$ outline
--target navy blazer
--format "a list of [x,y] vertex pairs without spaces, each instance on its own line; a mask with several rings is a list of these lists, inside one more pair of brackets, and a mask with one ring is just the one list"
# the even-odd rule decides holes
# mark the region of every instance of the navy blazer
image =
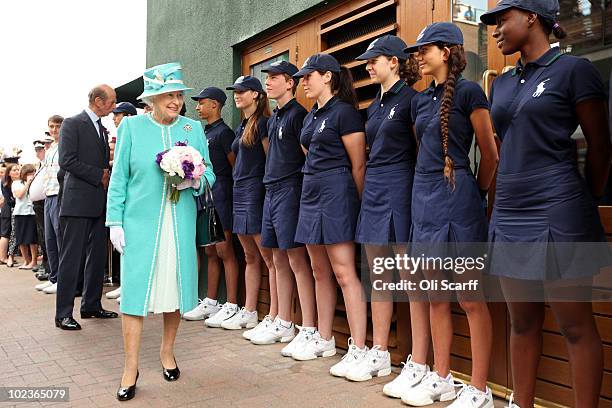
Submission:
[[102,140],[87,113],[83,111],[77,115],[64,120],[60,129],[59,152],[59,167],[67,173],[64,180],[60,212],[60,216],[89,217],[99,217],[104,215],[106,203],[106,192],[101,184],[103,169],[109,169],[109,150],[107,136]]

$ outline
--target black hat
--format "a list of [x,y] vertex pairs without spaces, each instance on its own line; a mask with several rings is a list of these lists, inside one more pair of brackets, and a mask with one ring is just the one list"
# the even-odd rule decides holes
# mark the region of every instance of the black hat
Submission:
[[559,11],[559,4],[558,0],[500,0],[494,8],[481,15],[480,20],[487,25],[496,25],[496,15],[510,8],[516,8],[537,14],[541,17],[550,21],[555,22]]
[[341,71],[341,66],[337,60],[332,56],[328,54],[322,53],[311,55],[307,60],[306,60],[299,71],[292,76],[295,78],[299,78],[305,76],[305,75],[315,71],[320,71],[324,72],[329,71],[337,73]]
[[452,23],[446,22],[437,22],[439,23],[434,23],[424,28],[418,36],[415,44],[405,48],[403,52],[410,53],[414,53],[422,46],[430,44],[439,43],[458,45],[463,45],[463,35],[459,27]]
[[365,52],[357,57],[356,60],[366,60],[383,55],[391,57],[394,56],[401,60],[407,60],[409,56],[404,51],[407,45],[402,39],[394,35],[385,35],[385,36],[378,38],[371,42]]
[[204,99],[210,99],[214,100],[218,102],[222,105],[224,105],[227,99],[225,92],[219,88],[215,87],[209,87],[204,89],[197,95],[191,97],[192,100],[197,101]]
[[252,76],[246,75],[248,76],[241,76],[236,79],[233,85],[226,87],[226,90],[230,90],[245,91],[250,90],[255,91],[260,93],[264,93],[264,91],[260,80]]
[[111,112],[116,113],[124,113],[132,115],[137,115],[137,111],[134,105],[129,102],[122,102],[118,104],[117,104],[116,108]]
[[286,74],[292,76],[297,72],[298,72],[298,68],[293,64],[287,61],[278,61],[274,62],[261,71],[265,73],[276,74]]

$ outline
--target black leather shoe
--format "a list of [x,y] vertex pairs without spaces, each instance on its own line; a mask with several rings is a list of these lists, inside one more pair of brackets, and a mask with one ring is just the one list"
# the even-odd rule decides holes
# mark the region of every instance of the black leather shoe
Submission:
[[46,273],[40,273],[40,272],[36,274],[36,278],[40,281],[47,281],[49,278],[50,274],[45,272]]
[[117,318],[118,314],[114,312],[102,309],[98,310],[100,311],[87,312],[83,311],[81,313],[81,318],[86,319],[93,318],[108,319],[113,318]]
[[137,374],[136,379],[134,384],[128,387],[122,387],[121,384],[119,388],[118,388],[116,396],[119,401],[127,401],[133,399],[135,395],[136,389],[136,385],[139,375],[139,371],[137,371]]
[[81,326],[80,325],[74,318],[70,317],[66,317],[59,319],[55,319],[55,326],[63,330],[81,330]]
[[180,371],[177,364],[175,359],[175,366],[177,366],[173,369],[168,369],[164,368],[162,363],[162,369],[163,376],[165,380],[170,382],[178,380],[180,376]]

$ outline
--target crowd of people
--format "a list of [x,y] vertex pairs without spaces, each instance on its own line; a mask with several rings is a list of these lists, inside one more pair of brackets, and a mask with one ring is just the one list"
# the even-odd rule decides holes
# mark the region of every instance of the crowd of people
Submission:
[[[25,260],[22,269],[37,268],[37,247],[44,242],[47,263],[37,274],[47,281],[36,288],[57,295],[56,326],[69,331],[82,329],[72,315],[75,295],[82,291],[81,318],[114,318],[118,315],[101,307],[107,235],[121,258],[121,287],[106,295],[120,299],[126,360],[117,398],[122,401],[135,397],[143,319],[150,313],[163,314],[164,324],[160,358],[164,379],[175,382],[181,376],[173,352],[180,320],[203,320],[206,327],[240,331],[254,345],[286,343],[280,354],[302,362],[336,355],[333,323],[339,285],[351,333],[347,353],[328,372],[355,382],[392,373],[388,347],[394,300],[372,301],[373,347],[366,346],[368,316],[364,290],[355,262],[355,242],[363,245],[369,263],[391,245],[397,253],[410,253],[409,243],[513,242],[568,241],[596,242],[605,240],[595,204],[606,183],[610,158],[610,138],[602,80],[590,61],[565,55],[548,43],[550,34],[562,39],[564,31],[556,22],[557,0],[502,2],[481,17],[483,23],[496,26],[493,35],[504,54],[522,53],[515,69],[497,78],[489,99],[478,84],[461,77],[466,65],[462,31],[452,23],[435,23],[425,27],[412,47],[393,34],[375,39],[358,58],[380,90],[368,109],[366,121],[357,109],[357,99],[350,71],[329,54],[312,54],[300,69],[286,60],[272,63],[265,70],[265,84],[253,76],[241,76],[227,87],[243,119],[234,131],[221,119],[227,93],[212,85],[191,98],[204,125],[183,115],[185,86],[179,63],[160,64],[145,71],[142,99],[149,111],[141,116],[129,102],[117,105],[114,89],[102,84],[89,93],[89,107],[72,118],[50,117],[48,140],[37,142],[43,171],[29,165],[7,164],[2,181],[3,204],[0,261],[12,266],[17,246]],[[469,324],[472,359],[471,384],[461,384],[451,375],[452,318],[448,300],[410,300],[412,350],[399,376],[384,386],[383,393],[414,407],[453,400],[451,407],[493,407],[493,397],[487,383],[494,330],[486,301],[457,297]],[[596,406],[602,382],[603,354],[590,303],[556,303],[550,306],[567,340],[576,406]],[[545,303],[508,301],[514,397],[509,403],[510,408],[533,406]],[[226,240],[204,247],[208,269],[206,298],[197,300],[199,254],[195,243],[197,214],[209,204],[205,199],[209,185]],[[177,145],[194,147],[207,167],[201,178],[172,183],[154,158]],[[513,268],[492,264],[490,273],[501,277],[503,290],[510,290],[517,281],[541,282],[547,279],[538,262]],[[569,140],[580,125],[588,142],[586,183],[577,172]],[[38,173],[44,174],[43,242],[37,234],[36,204],[27,195]],[[257,309],[263,264],[269,272],[270,310],[260,322]],[[245,256],[245,302],[239,306],[239,263],[233,241],[235,233]],[[488,222],[483,203],[497,171],[497,189],[492,219]],[[100,119],[113,112],[118,132],[116,149]],[[291,302],[296,289],[300,303],[301,327],[292,322]],[[294,97],[300,83],[314,107],[308,112]],[[475,138],[481,157],[476,175],[468,154]],[[412,87],[425,74],[434,78],[430,86],[420,93]],[[225,274],[226,302],[219,302],[220,275]],[[556,259],[560,279],[577,277],[565,274],[563,259]],[[435,366],[426,365],[431,342]],[[493,128],[503,144],[498,154]],[[180,191],[179,200],[170,199],[174,190]],[[422,277],[435,276],[435,271],[424,271]],[[563,210],[555,204],[563,198]]]

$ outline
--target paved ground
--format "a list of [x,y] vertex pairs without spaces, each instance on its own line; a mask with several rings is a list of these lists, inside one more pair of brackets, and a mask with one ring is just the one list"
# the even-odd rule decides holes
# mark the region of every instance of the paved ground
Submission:
[[[43,404],[57,406],[83,406],[88,407],[127,406],[156,408],[161,407],[310,407],[401,407],[405,405],[382,394],[382,386],[393,377],[388,377],[364,383],[353,383],[329,376],[328,369],[340,356],[308,362],[298,362],[280,355],[281,345],[254,346],[242,338],[240,333],[214,329],[205,329],[202,322],[184,322],[180,327],[176,347],[176,356],[182,375],[179,381],[169,384],[162,378],[158,354],[161,336],[162,319],[156,316],[146,319],[142,341],[140,375],[136,399],[125,403],[116,402],[115,395],[122,371],[123,354],[120,319],[80,321],[84,329],[78,332],[66,332],[55,328],[53,323],[55,297],[35,291],[33,287],[38,282],[31,272],[0,266],[0,386],[69,386],[70,403]],[[104,299],[104,308],[117,311],[118,306],[115,302]],[[40,406],[40,403],[22,403],[17,406]],[[75,316],[79,320],[77,298]],[[12,406],[6,402],[0,406]]]

